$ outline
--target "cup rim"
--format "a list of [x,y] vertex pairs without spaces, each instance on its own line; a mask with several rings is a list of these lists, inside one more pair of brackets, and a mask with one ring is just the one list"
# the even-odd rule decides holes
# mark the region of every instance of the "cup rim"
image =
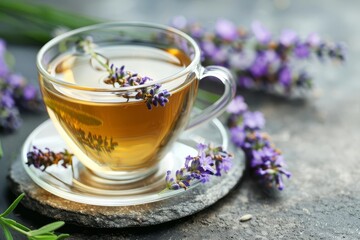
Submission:
[[[52,82],[60,85],[65,87],[74,89],[95,92],[123,92],[132,91],[141,88],[152,86],[158,83],[165,83],[181,77],[183,76],[195,68],[200,61],[200,49],[198,45],[192,37],[185,33],[179,30],[172,27],[160,24],[152,23],[141,22],[135,21],[137,22],[110,22],[91,25],[75,29],[62,34],[52,39],[42,46],[38,53],[36,58],[36,62],[37,68],[40,74],[44,76],[44,78]],[[87,31],[105,28],[110,28],[113,27],[143,27],[156,29],[171,32],[180,36],[186,40],[191,44],[194,49],[194,55],[192,59],[190,64],[180,71],[172,75],[159,79],[150,82],[139,86],[133,86],[117,88],[102,88],[92,87],[77,85],[73,83],[67,82],[53,76],[46,70],[41,62],[45,52],[65,38],[68,38],[79,33]]]

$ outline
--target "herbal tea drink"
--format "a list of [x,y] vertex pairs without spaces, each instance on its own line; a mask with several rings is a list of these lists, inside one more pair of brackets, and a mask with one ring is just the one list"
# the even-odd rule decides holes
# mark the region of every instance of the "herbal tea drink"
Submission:
[[[178,82],[183,86],[171,92],[168,104],[164,107],[154,107],[150,110],[145,106],[143,101],[133,99],[129,100],[113,93],[97,96],[80,96],[70,91],[66,91],[40,80],[43,96],[48,112],[56,127],[73,151],[85,153],[87,159],[84,163],[97,172],[106,171],[129,171],[153,166],[155,161],[165,154],[172,135],[176,134],[184,128],[196,95],[198,80],[194,77],[186,79],[186,82]],[[160,79],[174,74],[184,69],[190,63],[190,59],[182,52],[172,49],[158,49],[142,46],[120,46],[116,47],[108,47],[97,50],[102,56],[106,56],[112,64],[120,66],[124,65],[129,70],[135,69],[138,74],[145,74],[155,79]],[[87,56],[64,55],[56,59],[49,64],[48,70],[51,75],[66,82],[73,83],[83,86],[95,87],[114,87],[105,85],[104,80],[108,76],[106,72],[97,70],[90,64]],[[165,89],[168,84],[162,84]]]
[[[159,162],[169,151],[180,132],[209,120],[221,113],[234,96],[235,84],[229,72],[224,68],[213,66],[205,68],[200,65],[200,51],[193,39],[178,30],[158,25],[138,23],[108,23],[83,28],[69,32],[52,40],[41,49],[38,55],[37,64],[39,71],[39,79],[44,101],[50,117],[56,128],[70,149],[84,166],[101,178],[112,179],[119,183],[140,180],[155,171]],[[197,93],[198,81],[206,77],[213,77],[223,82],[225,89],[222,97],[216,102],[193,117],[190,116]]]

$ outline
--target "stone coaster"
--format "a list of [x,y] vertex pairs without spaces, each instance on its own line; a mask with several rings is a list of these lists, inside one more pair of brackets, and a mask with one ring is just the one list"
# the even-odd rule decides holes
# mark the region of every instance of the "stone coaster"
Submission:
[[229,172],[221,177],[213,177],[209,183],[205,184],[200,184],[195,188],[186,191],[182,194],[177,195],[171,198],[151,203],[121,207],[108,207],[88,205],[67,200],[56,196],[46,191],[35,184],[26,173],[22,165],[20,158],[12,164],[9,174],[9,178],[12,190],[15,194],[26,193],[26,198],[21,202],[24,206],[35,211],[52,218],[83,226],[102,228],[116,228],[131,227],[155,225],[184,217],[195,213],[213,204],[225,196],[238,182],[243,174],[245,164],[241,153],[237,153],[237,158],[241,157],[241,161],[237,161]]

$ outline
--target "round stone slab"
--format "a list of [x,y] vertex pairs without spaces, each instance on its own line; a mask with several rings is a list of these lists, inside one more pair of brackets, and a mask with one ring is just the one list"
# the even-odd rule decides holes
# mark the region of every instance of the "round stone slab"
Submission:
[[89,205],[70,201],[56,196],[46,191],[38,186],[33,182],[25,171],[20,159],[19,159],[12,164],[9,174],[9,178],[12,191],[16,194],[25,193],[26,197],[22,202],[26,207],[49,217],[59,220],[66,220],[66,222],[84,226],[100,228],[117,228],[143,226],[155,225],[184,217],[195,213],[213,204],[225,196],[238,182],[242,176],[245,167],[243,155],[238,151],[235,156],[242,159],[237,161],[229,172],[221,177],[213,177],[209,183],[205,184],[201,184],[197,187],[170,198],[156,202],[138,205],[115,207],[109,207]]

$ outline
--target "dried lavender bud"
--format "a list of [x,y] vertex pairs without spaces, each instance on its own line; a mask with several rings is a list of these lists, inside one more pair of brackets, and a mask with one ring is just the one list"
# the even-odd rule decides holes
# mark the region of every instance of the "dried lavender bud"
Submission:
[[63,167],[67,168],[67,166],[72,164],[72,158],[74,155],[70,153],[65,148],[64,152],[58,152],[56,153],[47,148],[46,147],[46,152],[43,151],[34,146],[33,147],[33,151],[28,152],[27,155],[27,163],[25,163],[29,166],[33,165],[34,167],[39,169],[43,171],[45,171],[47,167],[61,163]]
[[203,183],[209,182],[211,176],[221,176],[224,172],[228,172],[231,168],[233,156],[225,151],[222,147],[212,147],[208,145],[204,144],[200,144],[197,146],[198,152],[198,156],[189,156],[185,158],[184,168],[176,171],[175,178],[171,178],[171,171],[168,171],[165,179],[166,185],[166,190],[177,190],[181,188],[186,190],[190,185],[192,181],[196,179]]

